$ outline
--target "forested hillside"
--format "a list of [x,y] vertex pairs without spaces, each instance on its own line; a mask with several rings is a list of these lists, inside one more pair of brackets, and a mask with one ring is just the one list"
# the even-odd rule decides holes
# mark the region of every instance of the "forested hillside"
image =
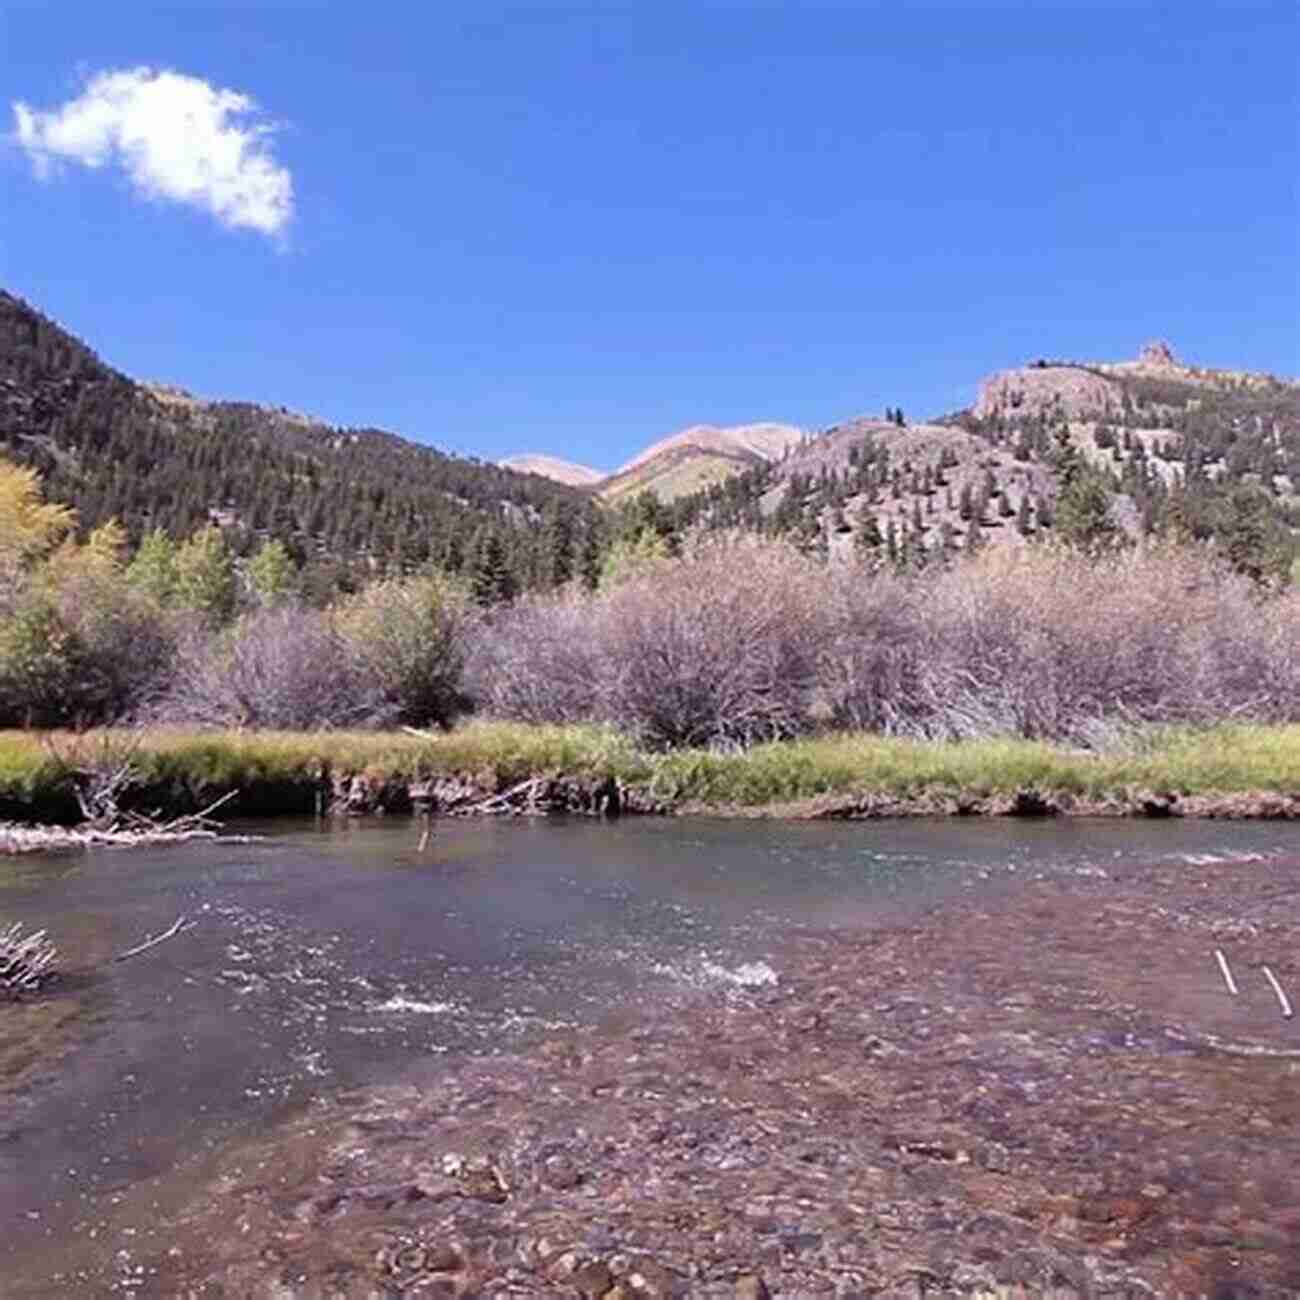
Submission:
[[1214,542],[1240,570],[1254,577],[1281,580],[1295,562],[1300,515],[1300,386],[1267,376],[1194,369],[1169,360],[1100,366],[1042,362],[986,380],[976,405],[931,423],[910,424],[899,409],[878,418],[853,420],[807,437],[780,462],[760,466],[677,501],[663,513],[667,529],[743,527],[795,539],[811,553],[855,553],[884,565],[915,569],[991,544],[1021,545],[1045,535],[1093,548],[1152,534]]
[[[155,527],[179,541],[216,522],[234,554],[247,557],[270,538],[283,541],[301,572],[301,589],[318,605],[379,575],[415,572],[427,566],[465,577],[483,604],[580,578],[594,588],[602,569],[659,549],[674,550],[689,531],[733,528],[792,539],[809,554],[913,571],[989,545],[1022,546],[1048,535],[1091,549],[1149,534],[1214,542],[1243,573],[1280,581],[1295,566],[1300,513],[1300,386],[1268,376],[1182,366],[1165,344],[1150,345],[1136,361],[1106,364],[1040,360],[986,379],[973,406],[932,422],[910,422],[898,408],[805,435],[783,425],[688,430],[648,449],[631,462],[624,496],[601,505],[587,490],[434,450],[374,428],[340,429],[284,409],[227,401],[199,401],[180,391],[133,382],[28,304],[0,291],[0,453],[39,470],[47,498],[75,506],[83,536],[110,518],[120,519],[133,546]],[[698,470],[701,448],[735,454],[717,474],[695,474],[696,491],[639,492],[664,485],[679,451]],[[751,435],[769,439],[755,452],[745,440]]]
[[466,574],[488,598],[553,585],[581,571],[595,577],[603,541],[601,511],[585,494],[536,476],[445,454],[376,429],[340,429],[279,409],[236,402],[202,402],[174,390],[145,387],[107,366],[89,348],[23,301],[0,291],[0,453],[39,470],[48,498],[75,506],[84,533],[115,516],[135,543],[156,526],[178,539],[217,521],[235,552],[247,554],[270,537],[284,542],[304,571],[304,585],[322,600],[377,573],[410,571],[430,561],[449,572]]

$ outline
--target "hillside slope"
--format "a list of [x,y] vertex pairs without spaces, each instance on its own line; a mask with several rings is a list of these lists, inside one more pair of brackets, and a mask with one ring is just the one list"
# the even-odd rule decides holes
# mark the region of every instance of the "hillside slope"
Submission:
[[599,527],[589,495],[541,478],[443,453],[374,428],[343,429],[279,408],[229,401],[203,401],[174,388],[137,383],[109,366],[67,331],[13,295],[0,291],[0,453],[41,470],[47,497],[74,505],[86,529],[117,516],[135,541],[152,526],[179,537],[215,520],[239,550],[271,535],[288,543],[302,561],[341,573],[412,567],[431,560],[455,572],[467,566],[486,533],[498,536],[505,563],[514,566],[520,586],[544,564],[536,554],[536,520],[563,516],[567,538],[575,539]]
[[677,502],[678,526],[758,528],[793,537],[808,548],[836,556],[857,551],[915,564],[960,549],[989,544],[1019,545],[1056,527],[1056,508],[1069,465],[1085,464],[1110,500],[1109,526],[1130,536],[1174,527],[1182,535],[1218,539],[1236,553],[1267,554],[1269,571],[1282,571],[1300,528],[1300,385],[1269,375],[1181,365],[1166,344],[1155,344],[1130,363],[1036,362],[986,378],[972,407],[935,422],[903,426],[896,420],[865,418],[848,421],[805,439],[778,463],[758,467]]

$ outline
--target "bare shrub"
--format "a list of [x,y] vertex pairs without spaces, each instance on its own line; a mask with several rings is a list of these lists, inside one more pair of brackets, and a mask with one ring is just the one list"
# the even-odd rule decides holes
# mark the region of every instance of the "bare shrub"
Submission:
[[822,704],[832,727],[904,735],[925,734],[933,706],[928,700],[929,681],[924,669],[925,640],[923,620],[924,588],[918,583],[852,566],[838,570],[829,577],[826,588],[832,629],[819,668]]
[[723,538],[702,546],[668,568],[638,573],[604,596],[600,625],[607,654],[604,708],[608,718],[651,747],[740,745],[792,736],[811,729],[818,667],[827,628],[823,598],[824,571],[785,544]]
[[529,601],[493,615],[477,635],[467,676],[473,692],[490,714],[534,722],[610,721],[651,747],[739,745],[798,734],[821,724],[933,739],[1010,735],[1096,746],[1147,724],[1225,720],[1285,721],[1300,717],[1300,592],[1271,598],[1226,569],[1206,549],[1153,545],[1098,558],[1055,546],[991,550],[948,570],[906,578],[815,565],[780,544],[723,541],[651,566],[598,596]]
[[1292,590],[1275,597],[1261,599],[1259,589],[1245,579],[1233,575],[1229,588],[1220,595],[1216,616],[1204,629],[1203,665],[1206,680],[1199,685],[1206,716],[1276,723],[1300,721],[1300,591]]
[[201,628],[193,629],[180,645],[173,685],[158,711],[163,720],[225,727],[300,730],[369,725],[387,720],[393,710],[381,683],[366,672],[327,614],[290,605],[249,614],[225,632],[214,635]]
[[918,733],[959,737],[995,734],[1087,742],[1107,720],[1128,723],[1201,722],[1227,718],[1278,719],[1295,713],[1295,617],[1286,601],[1263,603],[1257,591],[1200,549],[1153,546],[1101,559],[1054,547],[993,551],[928,582],[919,628],[918,673],[911,702],[897,710]]
[[534,723],[568,723],[593,719],[603,713],[603,688],[606,676],[603,639],[604,603],[595,598],[568,593],[557,596],[527,599],[484,615],[471,642],[465,678],[467,692],[482,710],[492,716]]

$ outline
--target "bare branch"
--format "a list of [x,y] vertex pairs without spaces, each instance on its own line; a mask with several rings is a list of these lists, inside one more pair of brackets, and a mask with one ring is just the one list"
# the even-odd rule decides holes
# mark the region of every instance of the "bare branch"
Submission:
[[138,955],[187,930],[193,928],[196,923],[188,920],[182,914],[168,930],[157,935],[134,947],[116,955],[112,960],[116,962]]

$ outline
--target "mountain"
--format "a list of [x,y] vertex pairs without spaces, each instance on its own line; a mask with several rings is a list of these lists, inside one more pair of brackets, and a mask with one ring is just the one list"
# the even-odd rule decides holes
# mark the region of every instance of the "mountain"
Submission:
[[456,572],[491,563],[504,590],[547,585],[580,567],[590,568],[605,525],[589,494],[529,474],[450,455],[375,428],[339,428],[287,409],[234,401],[207,401],[166,385],[138,383],[104,363],[90,348],[28,304],[0,290],[0,454],[40,469],[47,497],[73,505],[87,530],[114,516],[124,523],[133,542],[156,526],[179,538],[208,523],[218,523],[235,549],[244,553],[269,536],[284,541],[308,569],[312,587],[321,597],[377,571],[407,570],[429,561]]
[[666,503],[724,480],[750,467],[777,460],[799,441],[804,432],[792,426],[775,423],[756,423],[729,427],[694,425],[653,443],[609,475],[543,455],[514,456],[500,463],[509,467],[546,476],[560,482],[592,487],[604,501],[615,506],[647,490]]
[[[1151,344],[1131,361],[1036,360],[986,378],[970,407],[929,422],[906,424],[900,412],[848,420],[812,435],[789,425],[694,426],[653,443],[609,477],[550,457],[515,457],[506,467],[453,456],[375,428],[340,428],[283,407],[201,399],[172,386],[139,383],[104,363],[91,349],[22,300],[0,290],[0,453],[40,470],[47,498],[76,506],[83,529],[118,517],[134,543],[155,526],[178,538],[214,522],[241,555],[271,536],[286,542],[302,566],[309,594],[324,600],[375,573],[407,571],[427,562],[469,576],[486,599],[553,586],[578,573],[594,583],[608,542],[648,520],[658,530],[745,528],[792,536],[803,547],[830,555],[859,552],[910,565],[983,544],[1019,544],[1057,528],[1063,500],[1071,527],[1080,527],[1077,484],[1084,484],[1093,526],[1135,534],[1168,529],[1223,545],[1243,567],[1279,574],[1291,561],[1300,527],[1300,385],[1271,375],[1183,364],[1166,344]],[[650,510],[610,511],[651,492]]]
[[602,471],[544,454],[519,454],[497,462],[504,468],[525,474],[535,474],[559,483],[575,487],[591,487],[602,481],[606,476]]
[[792,536],[805,547],[832,555],[864,550],[910,564],[981,544],[1019,545],[1059,526],[1058,509],[1068,484],[1090,483],[1090,521],[1078,513],[1083,487],[1070,488],[1068,526],[1141,534],[1174,526],[1180,534],[1219,541],[1245,569],[1282,573],[1296,551],[1300,519],[1300,384],[1263,374],[1183,365],[1166,344],[1150,344],[1133,361],[1114,362],[1036,361],[986,378],[972,406],[929,423],[905,424],[900,416],[854,419],[806,437],[785,456],[681,498],[672,507],[676,528],[751,528]]
[[616,505],[648,490],[665,503],[723,481],[746,469],[775,460],[803,434],[792,426],[772,424],[754,424],[724,428],[707,425],[692,426],[650,445],[597,487],[602,500]]

